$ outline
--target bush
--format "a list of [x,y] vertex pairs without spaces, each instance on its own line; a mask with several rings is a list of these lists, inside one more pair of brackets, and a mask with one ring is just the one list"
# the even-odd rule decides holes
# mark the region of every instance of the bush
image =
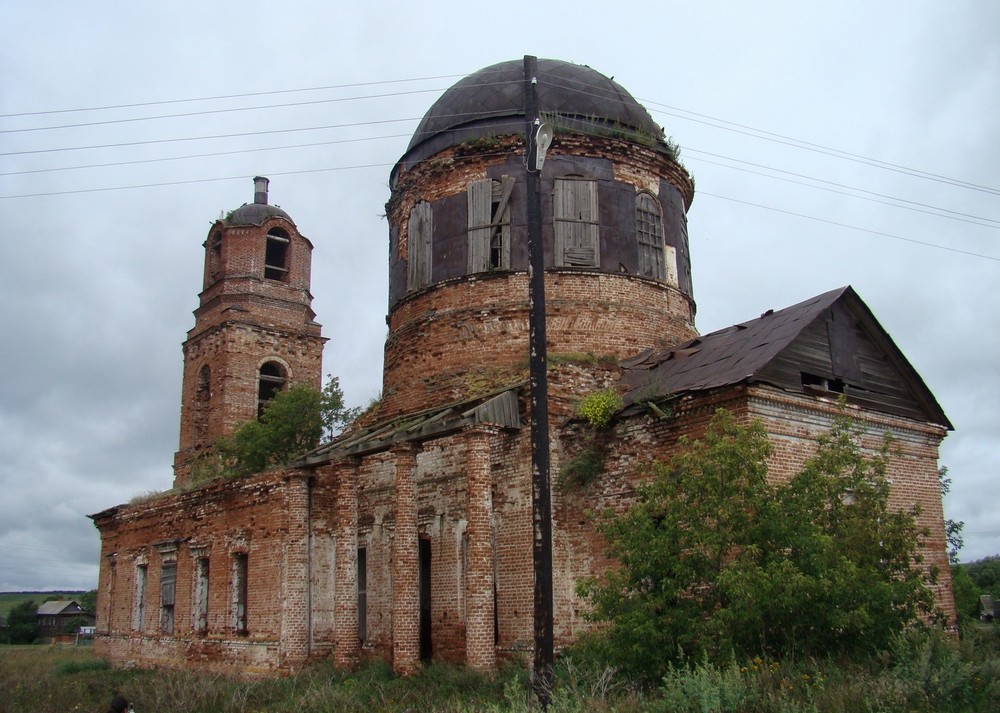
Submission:
[[577,416],[585,419],[593,428],[602,429],[608,426],[616,413],[622,408],[623,402],[622,398],[613,388],[608,388],[589,395],[583,398],[576,409]]
[[623,515],[611,515],[599,526],[621,566],[601,580],[584,580],[580,590],[593,604],[592,618],[609,624],[601,634],[610,663],[650,682],[658,681],[675,663],[707,656],[712,663],[757,655],[794,659],[841,654],[862,657],[889,647],[895,634],[930,610],[933,599],[924,570],[913,567],[922,533],[915,524],[915,513],[890,509],[886,466],[891,444],[869,457],[857,446],[855,429],[847,417],[838,418],[831,432],[820,438],[816,453],[789,482],[774,485],[768,480],[767,459],[772,449],[760,423],[739,425],[730,413],[719,410],[702,441],[685,441],[668,464],[653,464],[651,480],[637,489],[637,502]]

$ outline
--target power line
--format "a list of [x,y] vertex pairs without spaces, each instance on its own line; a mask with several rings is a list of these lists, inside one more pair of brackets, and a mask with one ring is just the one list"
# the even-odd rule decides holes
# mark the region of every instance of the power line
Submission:
[[73,128],[78,128],[177,118],[185,118],[197,116],[253,111],[269,109],[306,106],[369,99],[394,97],[443,91],[438,88],[359,96],[334,98],[281,104],[261,105],[249,107],[237,107],[141,117],[133,117],[118,119],[40,127],[0,130],[0,134],[10,134]]
[[797,217],[824,223],[902,241],[979,258],[1000,262],[1000,257],[996,257],[905,237],[889,233],[869,229],[840,222],[765,205],[699,190],[699,195],[704,195]]
[[[667,111],[657,110],[659,113],[764,140],[839,158],[886,170],[994,195],[1000,195],[1000,189],[973,183],[891,163],[868,157],[773,133],[710,117],[718,124]],[[747,129],[734,128],[720,124],[730,124]],[[688,112],[695,116],[705,116],[692,112]],[[656,102],[648,102],[660,106]]]
[[[67,195],[89,193],[97,193],[136,189],[174,186],[227,181],[234,180],[246,180],[246,175],[230,176],[172,181],[132,185],[77,189],[62,191],[43,192],[26,194],[0,196],[0,199],[29,198]],[[393,166],[395,163],[375,163],[347,166],[320,168],[281,172],[269,172],[269,176],[281,176],[328,172]]]
[[[842,191],[825,186],[819,186],[804,182],[752,170],[719,162],[696,158],[694,160],[709,164],[744,172],[807,187],[889,206],[994,229],[1000,229],[1000,220],[977,216],[909,200],[886,195],[847,185],[786,171],[780,169],[707,152],[702,152],[692,149],[686,149],[697,153],[702,153],[749,165],[756,166],[769,170],[847,189]],[[869,195],[857,195],[848,191],[864,193]],[[901,205],[890,201],[898,201],[909,205]],[[889,200],[881,200],[870,196],[877,196]]]
[[26,155],[72,151],[127,147],[191,141],[198,141],[268,135],[323,130],[415,121],[419,121],[419,117],[415,118],[407,118],[378,120],[286,129],[282,129],[191,137],[177,137],[171,138],[107,144],[32,150],[0,153],[0,156]]
[[57,167],[0,173],[0,176],[12,176],[75,170],[102,168],[132,165],[215,157],[260,152],[309,148],[321,146],[409,137],[412,134],[402,134],[384,135],[372,137],[365,137],[269,147],[265,147],[179,156],[172,156],[97,164]]
[[393,80],[386,80],[325,86],[243,93],[202,97],[176,99],[91,107],[83,107],[4,114],[0,114],[0,119],[20,117],[108,110],[156,106],[253,97],[280,95],[294,93],[320,91],[421,81],[429,81],[445,79],[450,79],[465,75],[440,75],[436,76]]
[[[196,137],[178,137],[169,139],[165,139],[130,142],[124,142],[115,144],[75,147],[60,149],[47,149],[19,152],[9,152],[0,155],[18,155],[75,150],[81,150],[101,148],[110,148],[125,147],[163,143],[170,143],[186,141],[205,140],[254,136],[305,131],[321,130],[361,126],[367,126],[390,123],[396,123],[408,121],[415,121],[415,118],[408,118],[404,119],[391,119],[349,123],[314,127],[301,127],[293,129],[268,130],[253,132],[244,132],[236,134],[232,134]],[[869,233],[935,248],[942,249],[977,257],[993,260],[1000,260],[991,256],[981,254],[926,242],[882,232],[867,229],[817,217],[794,212],[770,206],[767,206],[738,199],[700,191],[699,193],[703,195],[707,195],[765,209],[840,226]],[[63,195],[83,193],[116,191],[119,190],[127,190],[135,188],[146,188],[199,183],[215,182],[229,180],[234,180],[242,177],[230,176],[225,177],[198,179],[191,179],[179,181],[171,181],[98,188],[93,188],[77,189],[65,191],[56,191],[32,193],[16,195],[0,196],[0,198],[21,198]],[[886,198],[896,201],[904,202],[916,206],[920,206],[944,213],[950,213],[957,219],[967,218],[973,219],[965,222],[972,222],[975,220],[980,220],[987,221],[991,223],[1000,223],[992,219],[978,217],[928,205],[884,195],[842,184],[837,184],[833,182],[815,178],[762,165],[706,152],[699,152],[723,158],[737,162],[764,168],[789,175],[805,178],[821,183],[825,183],[829,185],[833,185],[855,191]],[[292,171],[280,173],[273,173],[273,175],[289,175],[335,171],[395,165],[392,163],[373,163],[354,166],[338,166],[298,171]],[[905,172],[913,171],[933,178],[936,180],[943,180],[966,186],[989,191],[994,190],[983,187],[938,176],[901,167]],[[808,145],[808,142],[798,142],[798,140],[792,139],[768,132],[760,132],[772,136],[779,137],[782,141],[786,140],[796,142],[796,146],[800,143],[809,146],[817,147],[826,151],[831,151],[839,153],[844,153],[834,149],[829,149],[815,145]],[[160,160],[177,160],[178,157],[170,157],[163,159],[150,159],[143,161],[138,161],[134,163],[159,161]],[[505,115],[517,109],[513,107],[509,109],[505,109],[495,112],[499,115]],[[723,120],[717,120],[721,122],[728,123],[743,128],[749,128],[754,131],[758,130],[731,122],[726,122]],[[243,152],[249,152],[261,150],[276,150],[274,149],[250,149]],[[939,215],[939,217],[953,217],[948,215],[943,215],[935,211],[932,215]],[[780,180],[788,180],[775,176],[770,176],[766,174],[759,174],[772,178],[776,178]],[[744,170],[737,167],[729,166],[725,166],[725,164],[717,164],[730,168],[735,168],[738,170]],[[871,160],[873,166],[877,163],[883,164],[886,162],[879,162],[876,160]],[[120,165],[125,165],[134,162],[120,162]],[[829,190],[820,186],[809,186],[811,187]],[[904,208],[908,207],[892,204],[886,204]],[[318,143],[339,143],[336,141],[330,142],[315,142]],[[864,197],[850,194],[844,194],[853,197]],[[239,109],[221,110],[222,111],[236,111]],[[481,83],[474,86],[481,86],[489,83]],[[317,144],[303,144],[303,146],[315,145]],[[867,157],[860,157],[866,160],[862,162],[868,161]],[[983,227],[995,227],[990,224]],[[289,91],[306,91],[304,90],[286,90]],[[808,150],[816,150],[816,148],[811,148]],[[357,97],[360,98],[371,98],[369,97]],[[371,140],[369,139],[357,139],[360,140]],[[887,166],[891,166],[891,164],[884,164]],[[697,150],[692,149],[692,151],[697,152]],[[983,225],[981,222],[976,224]],[[747,133],[742,131],[738,133]],[[763,138],[759,136],[755,138]],[[349,140],[342,140],[345,142]],[[797,146],[801,148],[804,146]],[[854,155],[844,154],[850,156]]]
[[[800,213],[704,191],[699,191],[699,195],[704,195],[785,214],[906,242],[974,257],[1000,262],[1000,258],[879,231],[860,227],[841,222]],[[39,197],[161,187],[238,180],[245,180],[245,175],[208,178],[111,187],[78,189],[64,191],[8,196],[0,196],[0,199]],[[360,169],[383,168],[394,165],[394,163],[374,163],[370,164],[279,172],[270,172],[272,176],[298,175]]]

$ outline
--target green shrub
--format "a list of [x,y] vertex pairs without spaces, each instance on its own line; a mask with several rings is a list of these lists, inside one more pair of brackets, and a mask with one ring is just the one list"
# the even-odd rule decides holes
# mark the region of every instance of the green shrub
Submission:
[[597,429],[603,429],[609,426],[615,414],[622,408],[623,402],[621,395],[612,388],[607,388],[584,397],[576,408],[576,415],[584,419],[593,427]]
[[560,468],[556,487],[565,492],[573,488],[583,488],[596,480],[605,470],[603,452],[595,445],[590,445],[575,457]]

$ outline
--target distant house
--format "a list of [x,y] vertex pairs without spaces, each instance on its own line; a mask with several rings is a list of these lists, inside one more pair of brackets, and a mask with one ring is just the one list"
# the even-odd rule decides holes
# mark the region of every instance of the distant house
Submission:
[[36,615],[38,630],[38,637],[43,640],[50,639],[62,631],[70,620],[84,620],[88,624],[94,624],[94,615],[84,610],[75,600],[56,600],[43,603],[38,609]]
[[992,622],[998,615],[997,609],[1000,608],[1000,601],[990,595],[980,595],[980,619],[985,622]]

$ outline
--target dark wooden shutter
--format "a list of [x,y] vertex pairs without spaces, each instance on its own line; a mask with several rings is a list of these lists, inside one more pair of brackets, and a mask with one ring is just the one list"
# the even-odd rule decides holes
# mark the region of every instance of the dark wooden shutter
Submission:
[[563,266],[595,267],[599,265],[599,236],[597,190],[596,181],[566,178],[556,179],[554,203],[555,255],[556,265]]
[[431,279],[432,238],[433,234],[433,212],[430,204],[426,202],[419,202],[411,211],[408,226],[408,264],[409,268],[408,281],[408,289],[417,289],[430,283]]

